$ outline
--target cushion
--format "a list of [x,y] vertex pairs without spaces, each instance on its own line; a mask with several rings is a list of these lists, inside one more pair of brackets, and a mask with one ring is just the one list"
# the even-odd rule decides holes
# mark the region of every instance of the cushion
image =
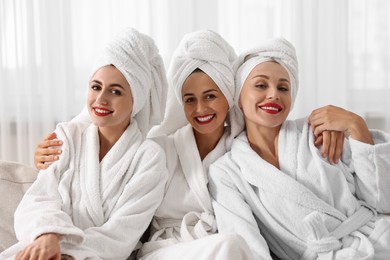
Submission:
[[14,212],[25,192],[35,180],[37,176],[38,170],[32,167],[15,162],[3,161],[0,160],[0,253],[17,242],[14,232],[13,218]]

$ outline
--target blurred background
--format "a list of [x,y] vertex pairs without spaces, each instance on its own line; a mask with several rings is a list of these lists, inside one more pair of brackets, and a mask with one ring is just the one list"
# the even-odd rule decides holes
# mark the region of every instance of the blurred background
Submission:
[[80,112],[85,103],[89,76],[96,55],[109,39],[124,27],[131,26],[154,38],[168,68],[171,56],[183,35],[192,31],[207,28],[219,32],[239,53],[272,37],[283,36],[296,46],[300,67],[300,89],[291,117],[307,116],[313,109],[325,105],[334,104],[355,112],[365,118],[371,128],[377,128],[390,132],[390,31],[390,1],[382,0],[171,0],[0,0],[0,160],[11,160],[33,165],[33,154],[39,141],[52,131],[58,122],[69,120]]

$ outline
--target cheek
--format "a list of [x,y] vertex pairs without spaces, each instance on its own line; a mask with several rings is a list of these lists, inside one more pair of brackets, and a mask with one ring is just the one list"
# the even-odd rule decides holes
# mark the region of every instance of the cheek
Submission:
[[284,103],[285,107],[285,109],[290,110],[291,108],[292,101],[291,96],[292,95],[288,94],[282,97],[282,102]]
[[183,107],[183,109],[185,116],[187,119],[189,121],[191,117],[192,111],[191,106],[186,104],[184,104]]
[[88,112],[92,117],[92,108],[93,102],[94,100],[90,94],[89,92],[87,98],[86,102],[88,103],[86,103]]
[[87,108],[89,112],[90,113],[91,113],[93,104],[93,102],[89,96],[88,96],[87,101],[86,105],[87,103]]
[[126,115],[129,116],[133,115],[132,114],[133,108],[133,104],[132,99],[127,99],[123,105],[122,109],[125,111],[126,111]]
[[217,103],[219,113],[221,113],[226,119],[227,114],[229,110],[229,106],[227,102],[228,101],[224,101],[220,102],[218,105]]
[[248,104],[252,102],[253,96],[255,96],[255,93],[250,93],[250,92],[247,87],[244,86],[241,91],[239,98],[239,102],[238,102],[241,109],[246,106],[248,106]]
[[290,95],[288,98],[289,109],[290,108],[292,103],[292,99]]
[[124,109],[127,109],[125,110],[126,112],[126,116],[131,117],[132,113],[132,106],[128,106]]
[[258,110],[258,108],[257,103],[258,103],[256,98],[254,97],[248,97],[248,98],[244,100],[246,101],[242,103],[242,107],[241,110],[245,118],[255,116]]
[[246,110],[250,107],[257,103],[255,102],[256,98],[255,95],[251,95],[246,93],[242,93],[242,95],[240,97],[239,102],[241,110]]
[[241,108],[241,110],[244,116],[246,116],[248,112],[248,105],[245,103],[244,103]]
[[87,104],[90,104],[96,100],[96,94],[92,91],[88,91],[87,100]]

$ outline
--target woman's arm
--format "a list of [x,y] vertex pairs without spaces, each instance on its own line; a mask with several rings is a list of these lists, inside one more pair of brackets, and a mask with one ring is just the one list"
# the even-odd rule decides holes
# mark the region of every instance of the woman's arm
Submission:
[[63,151],[59,148],[61,147],[63,143],[61,140],[57,139],[57,136],[55,132],[52,132],[41,141],[38,145],[34,155],[34,161],[36,168],[40,170],[45,169],[46,169],[54,162],[58,160],[62,152]]
[[348,135],[354,139],[364,143],[370,144],[374,144],[373,140],[370,133],[365,121],[358,115],[344,109],[334,106],[330,105],[314,110],[309,117],[309,122],[312,126],[314,130],[314,134],[316,137],[325,131],[337,131],[344,132]]
[[351,151],[352,160],[351,161],[355,174],[356,195],[367,203],[381,213],[390,213],[390,163],[390,135],[378,130],[371,130],[370,132],[374,141],[374,145],[369,144],[352,139],[349,140]]
[[340,159],[343,148],[344,140],[344,133],[345,133],[355,139],[369,144],[373,144],[373,142],[367,126],[364,120],[359,116],[351,112],[335,106],[329,105],[314,110],[309,117],[309,122],[311,125],[316,138],[315,145],[319,145],[322,144],[322,153],[323,157],[328,157],[329,162],[333,163],[337,163]]
[[352,160],[348,163],[355,175],[356,194],[358,198],[364,201],[379,212],[384,213],[390,212],[390,202],[389,200],[390,192],[388,188],[390,185],[390,173],[389,175],[390,165],[389,159],[390,151],[390,136],[380,131],[369,131],[368,127],[363,118],[351,112],[335,106],[327,106],[316,110],[309,116],[309,121],[315,129],[315,134],[325,130],[330,130],[343,131],[350,137],[349,141],[351,150],[351,154],[349,156]]
[[45,259],[60,260],[61,258],[60,246],[59,239],[59,234],[49,233],[48,234],[44,234],[40,236],[32,243],[16,254],[15,259],[18,260],[41,259]]
[[271,259],[271,257],[267,243],[263,237],[255,219],[251,207],[246,202],[243,196],[234,183],[227,172],[216,165],[211,165],[209,171],[209,188],[213,201],[212,203],[217,223],[218,232],[222,234],[234,233],[242,236],[250,248],[255,259]]
[[63,173],[69,169],[70,157],[70,146],[71,142],[66,137],[63,127],[59,125],[56,131],[59,136],[65,141],[61,158],[46,170],[41,170],[38,175],[36,180],[26,192],[17,208],[15,212],[15,231],[17,239],[24,242],[30,243],[43,234],[50,233],[56,233],[61,235],[61,241],[73,241],[74,244],[81,243],[84,237],[82,231],[74,225],[70,216],[63,210],[64,202],[59,190],[60,180],[64,177]]

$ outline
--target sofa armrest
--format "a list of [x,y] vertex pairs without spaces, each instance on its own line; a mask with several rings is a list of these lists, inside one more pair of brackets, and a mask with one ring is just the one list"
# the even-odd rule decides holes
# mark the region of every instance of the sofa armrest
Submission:
[[0,160],[0,253],[17,242],[14,231],[14,225],[13,221],[14,217],[14,212],[25,192],[35,180],[37,176],[38,170],[32,167],[14,162]]

